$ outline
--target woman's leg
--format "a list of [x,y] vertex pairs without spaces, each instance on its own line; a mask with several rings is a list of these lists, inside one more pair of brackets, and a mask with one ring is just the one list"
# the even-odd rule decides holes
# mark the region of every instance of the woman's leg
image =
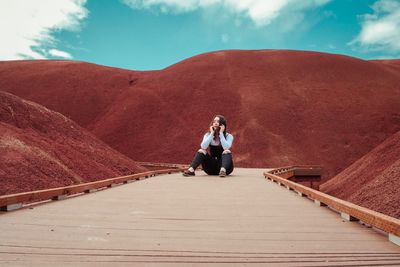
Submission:
[[199,149],[191,163],[189,168],[188,169],[188,170],[183,171],[183,176],[195,176],[195,170],[201,163],[202,165],[206,157],[207,151],[203,149]]
[[194,169],[192,171],[196,170],[197,167],[203,163],[205,159],[207,154],[206,150],[202,149],[199,149],[196,153],[196,154],[191,164],[190,163],[190,168]]
[[204,149],[199,149],[194,158],[188,170],[193,175],[197,167],[201,164],[205,172],[210,175],[218,175],[223,167],[225,171],[228,176],[233,170],[233,164],[232,155],[230,150],[224,150],[222,154],[220,163],[217,159],[212,158]]
[[233,164],[232,154],[230,150],[224,150],[222,154],[222,159],[221,168],[224,168],[227,175],[230,175],[228,174],[232,173],[234,167]]

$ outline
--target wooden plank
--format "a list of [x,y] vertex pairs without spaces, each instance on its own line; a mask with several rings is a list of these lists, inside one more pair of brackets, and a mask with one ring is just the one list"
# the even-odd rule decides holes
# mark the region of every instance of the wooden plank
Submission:
[[355,223],[343,222],[328,209],[323,209],[290,194],[275,184],[265,182],[260,177],[264,170],[235,168],[233,173],[227,180],[199,172],[189,181],[178,173],[162,176],[129,186],[121,186],[94,194],[39,206],[0,216],[1,264],[8,266],[39,266],[43,267],[64,266],[184,266],[308,266],[367,266],[400,265],[400,248],[387,241],[384,235]]

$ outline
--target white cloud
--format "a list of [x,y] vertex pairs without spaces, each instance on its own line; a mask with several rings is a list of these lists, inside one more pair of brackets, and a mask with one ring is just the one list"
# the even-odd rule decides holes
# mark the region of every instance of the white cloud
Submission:
[[379,0],[372,5],[373,14],[367,14],[360,16],[362,20],[361,31],[359,35],[349,44],[357,46],[367,51],[383,51],[391,53],[400,53],[400,1],[396,0]]
[[[122,2],[135,9],[158,9],[162,12],[180,13],[193,11],[217,5],[222,6],[225,10],[233,13],[239,16],[245,16],[251,19],[257,27],[261,27],[269,24],[278,17],[283,14],[289,14],[297,17],[303,19],[303,13],[308,9],[324,5],[332,0],[276,0],[272,1],[260,0],[190,0],[121,0]],[[289,15],[287,19],[291,19]]]
[[159,8],[160,11],[165,13],[172,12],[180,13],[187,12],[195,10],[199,8],[205,7],[221,2],[218,0],[122,0],[122,2],[135,9],[149,9],[154,7]]
[[221,35],[221,40],[224,44],[225,43],[229,42],[230,38],[228,34],[225,33]]
[[63,58],[70,59],[73,57],[70,54],[64,51],[62,51],[55,49],[50,49],[48,52],[51,56],[59,58]]
[[56,49],[57,40],[52,36],[52,32],[61,30],[78,31],[82,20],[87,17],[88,13],[84,6],[87,0],[38,0],[34,1],[26,0],[0,0],[0,34],[1,38],[0,47],[0,60],[27,59],[25,58],[38,59],[45,58],[50,55],[54,55],[69,58],[72,56],[67,53]]

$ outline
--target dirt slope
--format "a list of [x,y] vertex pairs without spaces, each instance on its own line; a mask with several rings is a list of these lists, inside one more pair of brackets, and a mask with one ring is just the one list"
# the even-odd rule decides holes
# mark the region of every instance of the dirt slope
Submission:
[[146,169],[138,165],[132,160],[109,147],[86,130],[59,113],[51,111],[44,107],[33,102],[26,101],[16,96],[0,91],[0,195],[43,189],[92,181],[145,171]]
[[321,185],[320,190],[337,197],[354,203],[386,214],[395,217],[400,218],[400,194],[399,190],[400,186],[400,131],[399,131],[379,145],[329,181]]

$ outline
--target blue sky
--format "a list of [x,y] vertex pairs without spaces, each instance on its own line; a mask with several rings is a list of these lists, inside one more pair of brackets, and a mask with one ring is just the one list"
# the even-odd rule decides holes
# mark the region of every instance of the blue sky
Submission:
[[10,40],[0,44],[0,60],[27,59],[68,59],[85,61],[104,65],[137,70],[161,69],[191,56],[210,51],[232,49],[284,49],[309,50],[343,54],[365,59],[384,58],[400,58],[400,0],[242,0],[86,0],[0,0],[0,32],[3,36],[2,40]]

